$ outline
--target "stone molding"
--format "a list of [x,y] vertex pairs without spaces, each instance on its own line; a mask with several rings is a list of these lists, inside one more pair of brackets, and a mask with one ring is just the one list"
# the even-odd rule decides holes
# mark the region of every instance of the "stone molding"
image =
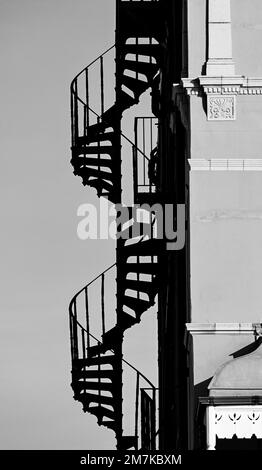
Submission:
[[212,159],[204,158],[200,159],[192,158],[187,160],[190,167],[190,171],[262,171],[262,159],[256,158],[252,159],[252,158],[243,159],[233,158],[224,159],[226,158]]

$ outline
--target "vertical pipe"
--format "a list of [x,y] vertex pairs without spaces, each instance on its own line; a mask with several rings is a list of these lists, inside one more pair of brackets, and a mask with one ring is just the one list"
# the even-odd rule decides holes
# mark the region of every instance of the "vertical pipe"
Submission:
[[133,144],[132,150],[133,148],[133,182],[134,198],[134,202],[136,205],[137,201],[138,189],[137,170],[137,150],[135,146]]

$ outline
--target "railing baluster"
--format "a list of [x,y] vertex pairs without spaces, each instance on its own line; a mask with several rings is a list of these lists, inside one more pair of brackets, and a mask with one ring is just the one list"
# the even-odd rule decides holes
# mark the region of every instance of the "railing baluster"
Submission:
[[81,329],[82,335],[82,351],[83,359],[86,359],[85,341],[85,332],[83,328]]
[[74,100],[74,104],[75,112],[74,110],[75,118],[75,138],[76,140],[79,136],[79,130],[78,113],[78,82],[76,78],[75,83],[75,89]]
[[103,56],[101,56],[100,59],[100,70],[101,88],[101,115],[103,115],[104,111],[104,78],[103,61]]
[[86,317],[86,321],[87,339],[87,350],[89,350],[90,346],[90,337],[89,332],[90,334],[89,319],[89,310],[88,293],[88,289],[89,288],[85,287],[85,303]]
[[89,126],[89,81],[88,68],[86,68],[85,71],[85,77],[86,95],[86,123],[87,129]]
[[70,328],[70,337],[71,351],[71,355],[73,361],[75,359],[74,354],[74,319],[71,313],[70,315],[70,322],[69,320]]
[[[150,122],[150,156],[153,149],[153,132],[152,123],[153,121],[151,117]],[[152,187],[151,180],[149,177],[149,192],[152,193]]]
[[138,420],[139,402],[139,389],[140,383],[139,385],[140,380],[140,376],[138,371],[137,370],[136,379],[136,390],[135,407],[135,435],[137,438],[138,434]]
[[74,329],[73,327],[74,333],[74,351],[75,359],[77,359],[79,355],[78,352],[78,338],[77,321],[77,306],[76,299],[74,299]]
[[[98,168],[99,174],[101,170],[101,163],[100,159],[101,161],[100,146],[100,142],[99,138],[97,144],[98,148]],[[100,118],[98,116],[97,118],[97,124],[101,123],[100,122]],[[98,178],[100,178],[100,174],[99,175],[98,173]]]
[[105,332],[105,312],[104,295],[105,291],[104,290],[104,286],[105,276],[106,275],[102,274],[101,279],[101,305],[102,323],[102,333],[104,336]]
[[75,117],[74,100],[74,82],[71,86],[70,104],[71,112],[71,128],[72,142],[72,146],[76,145],[75,144]]
[[155,450],[156,448],[156,390],[154,387],[152,393],[153,394],[152,399],[152,406],[151,425],[151,450]]
[[138,188],[138,182],[137,161],[137,150],[135,146],[133,146],[133,181],[134,199],[135,203],[137,202]]
[[[100,360],[101,356],[100,350],[99,349],[98,358],[99,356],[98,367],[98,391],[99,401],[98,406],[100,410],[101,408],[101,364]],[[99,424],[101,424],[101,414],[99,414],[98,421]],[[99,341],[98,343],[99,347],[101,343]]]

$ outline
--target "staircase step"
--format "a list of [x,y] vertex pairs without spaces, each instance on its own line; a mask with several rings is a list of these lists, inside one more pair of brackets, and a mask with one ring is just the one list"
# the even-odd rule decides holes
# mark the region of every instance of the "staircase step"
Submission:
[[161,46],[158,44],[125,44],[122,48],[122,49],[125,54],[130,54],[141,55],[155,58],[157,62],[160,60],[161,54]]
[[116,137],[115,132],[110,132],[112,131],[100,133],[96,133],[96,135],[95,136],[93,132],[89,132],[92,127],[91,125],[88,129],[88,135],[79,137],[78,140],[79,145],[88,145],[91,143],[107,141],[111,141],[112,142],[114,141]]
[[93,357],[84,359],[78,359],[74,361],[73,365],[73,369],[79,370],[81,368],[85,366],[106,365],[112,365],[114,364],[116,359],[114,354],[110,355],[97,357]]
[[93,402],[112,406],[114,401],[114,398],[109,396],[94,394],[83,392],[85,393],[75,393],[75,399],[81,402],[82,402],[85,407],[85,408],[88,412],[88,405]]
[[103,426],[107,427],[115,431],[116,431],[117,425],[118,424],[114,421],[104,421],[102,422]]
[[84,381],[78,380],[78,381],[74,383],[73,388],[78,392],[82,391],[83,390],[93,390],[110,391],[111,393],[113,386],[112,388],[112,383],[106,382],[94,382]]
[[74,372],[75,381],[76,380],[83,378],[84,379],[100,378],[104,378],[112,380],[114,379],[115,372],[112,370],[79,370],[81,371]]
[[152,223],[133,222],[135,223],[131,224],[127,229],[122,230],[120,234],[122,239],[128,240],[135,237],[145,235],[151,235],[152,229]]
[[133,317],[127,313],[123,311],[122,311],[118,321],[118,324],[123,331],[124,331],[136,324],[141,320],[138,319]]
[[149,309],[152,304],[148,301],[143,299],[139,299],[134,297],[126,296],[126,294],[123,298],[123,305],[129,307],[127,308],[131,308],[137,315],[141,315],[144,312]]
[[141,292],[145,293],[149,295],[149,297],[157,295],[156,294],[156,286],[155,282],[149,282],[145,281],[133,280],[125,279],[127,280],[122,281],[124,289],[129,289],[137,292]]
[[118,325],[109,330],[102,336],[103,340],[103,344],[109,348],[111,348],[117,344],[122,341],[123,331],[119,327]]
[[148,82],[145,82],[141,80],[126,75],[122,75],[121,78],[121,83],[133,92],[136,98],[137,98],[149,88],[149,86]]
[[74,152],[80,155],[90,155],[94,154],[96,155],[100,154],[101,155],[106,154],[111,155],[115,153],[115,149],[110,145],[100,145],[93,146],[95,145],[91,146],[78,146],[74,147]]
[[111,418],[109,419],[114,419],[115,415],[114,411],[111,410],[107,408],[100,406],[96,406],[98,407],[89,407],[88,412],[94,415],[98,418],[102,419],[104,417]]
[[119,445],[120,449],[122,449],[127,450],[132,448],[137,449],[138,443],[138,436],[122,436],[120,440]]
[[[88,180],[87,178],[83,177],[83,184],[86,185],[90,185],[88,186],[93,187],[98,190],[99,195],[101,194],[103,190],[107,191],[110,194],[113,190],[113,185],[101,179],[96,179]],[[111,198],[110,200],[112,200]]]
[[76,169],[76,174],[84,178],[94,177],[98,177],[104,180],[107,180],[112,181],[113,177],[112,172],[106,172],[98,168],[94,168],[82,167],[77,170]]
[[[76,168],[79,168],[84,165],[87,166],[98,166],[98,158],[86,157],[79,157],[74,156],[71,160],[71,164]],[[111,168],[114,166],[114,162],[110,159],[100,158],[99,160],[101,167],[106,167]]]
[[127,245],[125,245],[124,250],[126,256],[155,256],[159,254],[163,248],[164,244],[164,240],[152,239],[148,239],[150,240],[145,240],[140,242]]
[[157,64],[148,62],[144,62],[137,60],[124,60],[123,63],[123,68],[126,69],[139,73],[140,73],[146,76],[148,81],[150,82],[154,77],[157,73],[159,69],[159,67]]
[[101,343],[101,344],[89,347],[88,352],[89,357],[97,356],[97,355],[106,353],[106,352],[111,348],[106,345]]
[[118,101],[112,107],[105,111],[103,115],[102,116],[102,122],[113,127],[114,127],[115,123],[119,121],[123,112],[124,111],[129,108],[135,104],[137,104],[138,101],[122,90],[119,94]]
[[149,274],[153,275],[156,274],[158,267],[157,263],[125,263],[127,264],[123,265],[122,269],[129,273],[134,272],[134,273]]

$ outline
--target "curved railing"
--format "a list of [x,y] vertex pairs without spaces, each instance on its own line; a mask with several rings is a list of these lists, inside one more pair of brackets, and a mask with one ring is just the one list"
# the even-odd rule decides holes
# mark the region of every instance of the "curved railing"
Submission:
[[[111,70],[113,67],[105,67],[105,57],[115,49],[115,44],[110,47],[102,54],[81,70],[74,78],[71,83],[70,89],[71,95],[71,124],[72,146],[73,148],[77,143],[77,139],[80,137],[86,137],[87,135],[89,126],[93,124],[101,123],[105,109],[113,105],[115,98],[114,93],[107,88],[105,90],[105,83],[109,82],[113,83],[113,80],[105,80],[105,69]],[[132,146],[133,152],[135,151],[143,157],[148,159],[147,155],[127,136],[121,131],[121,136]],[[91,68],[97,66],[97,70],[93,71],[94,77],[92,81],[95,93],[90,92],[91,83]],[[96,111],[90,104],[90,99],[93,94],[97,99],[96,103],[97,109]],[[100,91],[100,94],[97,98],[97,87]],[[112,57],[106,59],[113,61]],[[105,118],[102,122],[106,123]],[[109,100],[107,97],[109,94]]]
[[[105,307],[105,288],[106,280],[110,282],[108,275],[114,275],[113,269],[116,265],[116,262],[80,290],[72,299],[69,306],[70,332],[71,353],[72,361],[72,369],[74,371],[75,361],[88,358],[89,347],[102,345],[103,334],[108,330],[106,322]],[[157,389],[151,381],[141,372],[127,360],[122,359],[123,367],[126,368],[126,372],[129,376],[129,381],[133,386],[135,393],[135,399],[133,405],[133,416],[135,417],[134,424],[130,424],[135,435],[138,439],[139,434],[141,438],[141,447],[145,446],[154,449],[156,436],[156,424],[155,420],[156,412],[156,399]],[[98,290],[101,292],[101,305],[100,309],[101,319],[101,329],[102,333],[100,339],[90,332],[90,307],[89,302],[90,288],[97,283],[99,284],[95,294],[96,302],[96,312],[98,309],[97,294]],[[85,315],[85,328],[81,322]],[[81,309],[81,316],[82,320],[79,322],[79,315]],[[107,352],[114,352],[112,349]],[[111,327],[113,323],[111,318]],[[151,417],[150,421],[147,416]]]

